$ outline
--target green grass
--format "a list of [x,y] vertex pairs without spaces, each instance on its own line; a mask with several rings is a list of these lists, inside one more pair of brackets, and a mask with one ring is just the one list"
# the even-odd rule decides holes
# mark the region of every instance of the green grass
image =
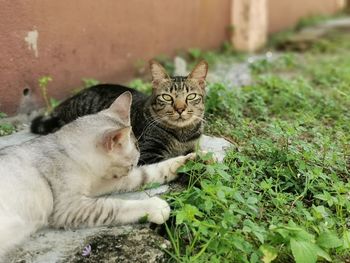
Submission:
[[[11,134],[16,131],[16,129],[12,124],[8,123],[1,123],[0,126],[0,136],[10,135]],[[0,121],[3,117],[4,118],[8,116],[5,114],[6,113],[0,112]]]
[[190,163],[182,169],[191,180],[183,192],[167,194],[167,198],[173,207],[174,222],[167,225],[167,235],[173,246],[168,252],[172,262],[272,262],[324,262],[328,261],[343,262],[350,259],[350,52],[350,36],[338,36],[334,39],[323,40],[326,45],[322,51],[316,46],[304,54],[285,54],[277,62],[259,61],[251,67],[256,80],[254,85],[232,90],[219,83],[209,85],[206,114],[206,132],[229,139],[233,144],[223,164],[206,164],[200,161]]
[[0,136],[2,136],[9,135],[15,132],[16,130],[14,126],[12,124],[8,123],[2,123],[4,124],[0,124]]
[[268,45],[272,47],[284,42],[297,32],[310,27],[316,27],[320,24],[321,24],[327,20],[339,18],[343,18],[348,16],[347,12],[341,11],[341,12],[331,15],[313,15],[305,17],[300,19],[296,25],[286,30],[281,31],[279,32],[273,33],[270,37]]

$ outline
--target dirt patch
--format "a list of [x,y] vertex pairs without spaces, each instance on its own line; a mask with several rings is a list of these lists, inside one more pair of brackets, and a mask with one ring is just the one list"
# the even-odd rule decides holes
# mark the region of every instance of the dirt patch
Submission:
[[127,262],[139,263],[164,262],[167,258],[166,253],[162,250],[170,247],[170,242],[159,236],[148,228],[142,228],[144,229],[134,230],[127,234],[119,235],[118,236],[106,234],[100,234],[86,240],[86,244],[91,246],[91,254],[84,256],[82,254],[84,247],[77,251],[71,259],[67,258],[65,262],[73,263],[100,262]]

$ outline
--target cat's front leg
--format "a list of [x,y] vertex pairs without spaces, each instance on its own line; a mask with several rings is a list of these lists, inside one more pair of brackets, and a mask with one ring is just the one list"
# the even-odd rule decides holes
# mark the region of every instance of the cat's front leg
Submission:
[[112,225],[136,223],[142,218],[146,216],[148,221],[158,224],[162,224],[169,218],[170,212],[170,208],[167,202],[158,197],[153,197],[148,199],[138,200],[126,200],[109,197],[97,198],[80,197],[73,200],[58,202],[56,204],[55,209],[50,220],[50,225],[57,227],[71,228],[100,226],[105,225]]
[[90,192],[90,196],[98,196],[110,193],[117,192],[125,192],[129,191],[138,190],[146,184],[151,183],[161,183],[161,184],[172,181],[178,177],[177,169],[183,165],[189,160],[193,160],[197,154],[191,153],[187,155],[175,157],[161,162],[142,166],[136,167],[131,170],[128,175],[120,177],[103,177],[100,181],[96,182]]
[[177,170],[187,162],[196,158],[196,153],[191,153],[184,156],[180,156],[176,157],[157,163],[142,166],[134,168],[131,172],[130,175],[119,179],[121,189],[125,189],[128,191],[130,191],[138,189],[146,184],[153,183],[158,183],[163,184],[175,180],[178,176]]

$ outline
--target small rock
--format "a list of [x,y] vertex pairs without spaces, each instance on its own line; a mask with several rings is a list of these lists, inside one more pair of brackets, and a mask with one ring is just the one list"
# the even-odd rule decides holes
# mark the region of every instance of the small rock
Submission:
[[224,159],[226,154],[226,150],[232,146],[232,144],[226,140],[222,138],[215,137],[204,135],[202,135],[200,141],[200,146],[201,150],[209,152],[213,152],[214,156],[218,162],[223,162]]

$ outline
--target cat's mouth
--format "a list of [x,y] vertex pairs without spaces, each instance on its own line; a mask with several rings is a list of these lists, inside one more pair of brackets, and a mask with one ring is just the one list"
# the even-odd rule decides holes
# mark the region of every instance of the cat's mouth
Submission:
[[192,118],[194,117],[191,115],[178,115],[176,116],[171,116],[173,117],[168,119],[170,120],[168,122],[173,125],[173,126],[182,128],[190,125],[194,122],[196,118]]
[[197,116],[192,112],[185,112],[181,114],[172,112],[167,112],[165,116],[162,119],[162,121],[166,123],[172,127],[177,128],[182,128],[193,125],[198,122],[201,118]]
[[178,122],[186,121],[192,118],[191,117],[190,115],[184,115],[180,114],[182,115],[177,115],[173,117],[173,121],[174,119],[177,123]]

